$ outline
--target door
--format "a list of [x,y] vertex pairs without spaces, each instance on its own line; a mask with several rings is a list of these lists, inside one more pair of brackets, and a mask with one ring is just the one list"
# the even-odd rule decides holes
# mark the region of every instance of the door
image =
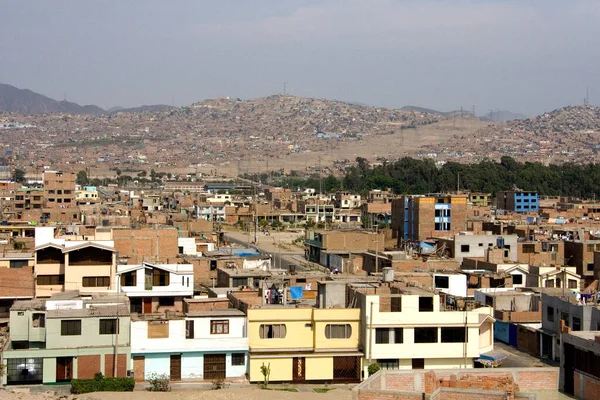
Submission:
[[579,372],[575,372],[574,369],[575,364],[574,359],[575,356],[574,351],[575,349],[573,345],[566,343],[564,346],[564,372],[564,392],[570,395],[574,395],[574,374]]
[[180,381],[181,379],[181,355],[179,354],[177,355],[171,355],[170,358],[170,379],[173,381]]
[[67,382],[72,380],[73,376],[73,357],[57,357],[56,362],[56,382]]
[[143,313],[145,314],[152,313],[152,298],[149,297],[145,297],[143,301]]
[[143,382],[145,379],[145,357],[143,356],[133,356],[134,376],[135,381],[139,382]]
[[204,354],[204,379],[209,380],[226,379],[226,354]]
[[293,360],[293,382],[304,382],[306,378],[305,377],[305,358],[303,357],[294,357]]

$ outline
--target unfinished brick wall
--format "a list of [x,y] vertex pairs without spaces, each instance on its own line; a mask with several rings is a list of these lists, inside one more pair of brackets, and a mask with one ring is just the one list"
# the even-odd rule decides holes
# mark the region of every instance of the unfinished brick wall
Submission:
[[113,234],[115,248],[118,253],[120,258],[128,258],[130,264],[136,264],[144,261],[151,262],[166,262],[167,259],[177,257],[178,253],[178,233],[176,229],[114,229]]
[[[468,393],[463,390],[457,389],[441,389],[440,391],[430,397],[430,400],[506,400],[508,396],[504,393],[492,393],[480,391]],[[509,398],[514,399],[514,396]]]
[[578,399],[587,400],[595,400],[600,399],[600,381],[589,376],[576,371],[573,372],[574,376],[574,394]]
[[100,355],[88,355],[84,356],[78,356],[77,361],[77,379],[93,379],[96,373],[101,372],[100,361]]
[[33,297],[34,293],[34,289],[33,266],[26,266],[21,268],[0,268],[0,280],[3,284],[2,292],[2,296],[7,297]]
[[[117,359],[118,377],[127,377],[127,354],[119,354]],[[105,359],[104,376],[109,377],[114,377],[114,354],[106,354]]]
[[229,308],[230,303],[228,299],[224,298],[208,298],[204,299],[184,299],[184,312],[197,312],[208,311],[218,309],[225,309]]
[[354,389],[355,398],[366,400],[377,399],[401,399],[424,398],[421,396],[431,396],[431,399],[458,399],[497,400],[514,399],[521,391],[525,392],[537,390],[558,390],[559,368],[519,369],[507,369],[488,371],[469,370],[464,372],[459,370],[409,370],[383,371],[365,381]]
[[522,391],[545,390],[558,390],[558,371],[539,371],[533,370],[531,371],[518,371],[516,375],[519,386]]
[[412,391],[414,387],[414,375],[410,374],[396,374],[392,375],[386,376],[386,386],[387,390]]
[[410,393],[390,392],[380,393],[372,391],[365,391],[360,393],[359,392],[357,399],[360,400],[422,400],[423,398],[420,393]]

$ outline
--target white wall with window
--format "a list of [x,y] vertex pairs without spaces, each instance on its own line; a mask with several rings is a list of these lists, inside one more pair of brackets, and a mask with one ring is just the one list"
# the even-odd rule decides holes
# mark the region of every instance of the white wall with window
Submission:
[[144,263],[140,265],[117,265],[117,283],[119,292],[124,293],[131,297],[148,296],[192,296],[194,280],[193,277],[193,264],[156,264]]

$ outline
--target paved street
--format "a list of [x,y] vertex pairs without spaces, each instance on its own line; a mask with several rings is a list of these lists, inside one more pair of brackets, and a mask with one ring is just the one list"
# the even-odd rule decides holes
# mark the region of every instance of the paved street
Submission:
[[[291,243],[299,237],[303,237],[303,233],[297,232],[270,232],[268,236],[262,232],[257,233],[258,244],[248,243],[249,234],[242,232],[225,232],[225,240],[242,245],[242,246],[255,248],[264,253],[273,256],[273,267],[287,269],[290,264],[296,265],[298,271],[315,269],[324,271],[325,268],[315,263],[307,261],[304,257],[304,248],[302,244],[298,245]],[[250,241],[254,241],[254,232],[250,236]]]
[[558,363],[546,360],[541,360],[502,342],[495,341],[494,346],[494,351],[503,353],[507,355],[507,360],[503,363],[501,367],[508,368],[537,367],[541,367],[558,366]]

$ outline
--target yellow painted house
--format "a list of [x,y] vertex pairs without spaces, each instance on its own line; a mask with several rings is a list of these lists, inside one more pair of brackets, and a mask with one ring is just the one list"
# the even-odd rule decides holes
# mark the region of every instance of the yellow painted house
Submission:
[[261,365],[270,366],[270,381],[287,382],[321,381],[336,382],[357,382],[361,380],[362,359],[364,354],[359,351],[360,341],[360,309],[334,309],[283,308],[253,309],[247,310],[249,347],[249,373],[251,382],[263,381],[264,377],[261,371]]

